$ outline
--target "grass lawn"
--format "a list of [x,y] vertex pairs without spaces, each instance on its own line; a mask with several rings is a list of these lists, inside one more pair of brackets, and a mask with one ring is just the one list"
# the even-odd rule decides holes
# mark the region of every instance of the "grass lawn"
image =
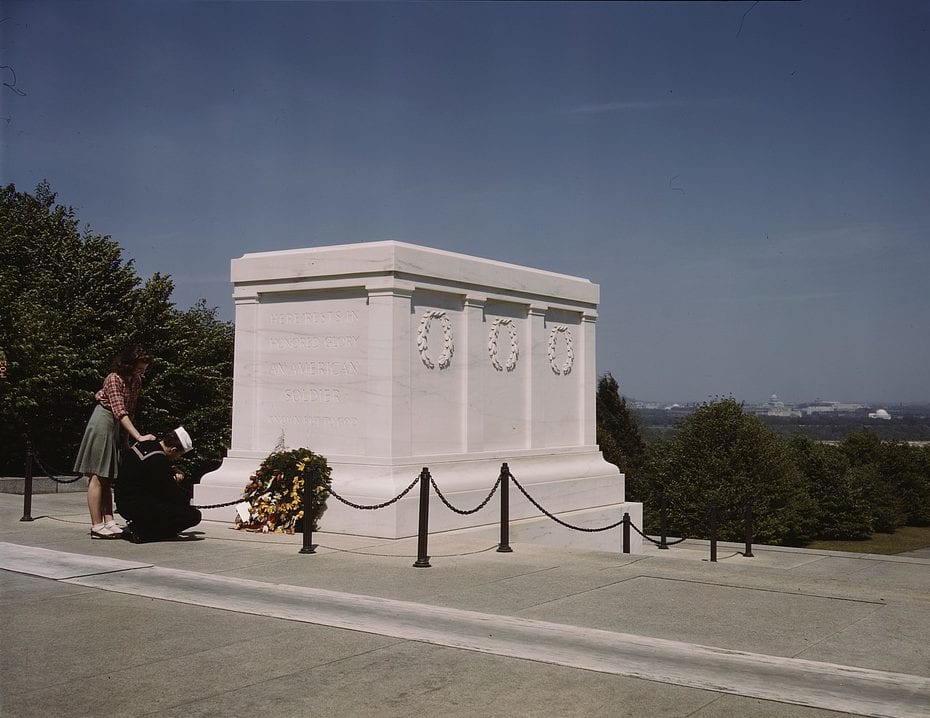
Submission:
[[861,540],[822,540],[813,542],[803,547],[810,549],[828,550],[880,554],[895,554],[927,547],[930,547],[930,527],[900,527],[893,534],[875,533],[869,539]]

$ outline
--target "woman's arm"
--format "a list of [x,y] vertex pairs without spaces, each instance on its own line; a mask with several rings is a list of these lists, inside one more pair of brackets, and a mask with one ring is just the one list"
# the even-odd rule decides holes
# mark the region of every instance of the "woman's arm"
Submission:
[[155,440],[156,436],[149,434],[143,435],[137,430],[127,413],[120,418],[120,424],[122,427],[132,439],[134,441],[142,441]]

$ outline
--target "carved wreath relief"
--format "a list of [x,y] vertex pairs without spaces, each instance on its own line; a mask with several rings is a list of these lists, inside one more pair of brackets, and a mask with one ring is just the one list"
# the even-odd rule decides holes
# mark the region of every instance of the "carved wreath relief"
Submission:
[[[438,364],[438,369],[446,369],[450,364],[454,350],[452,323],[445,311],[437,310],[426,310],[421,317],[417,332],[417,346],[422,362],[427,368],[432,369]],[[435,364],[429,353],[429,340],[431,319],[438,319],[442,329],[442,350]]]
[[[421,316],[417,332],[417,348],[422,362],[429,369],[439,368],[441,370],[449,367],[454,351],[453,330],[451,321],[444,310],[426,310]],[[498,371],[514,371],[519,358],[519,345],[516,325],[511,318],[498,318],[493,321],[488,336],[488,351],[491,364]],[[564,325],[555,325],[549,333],[547,353],[550,366],[554,374],[565,376],[571,373],[574,362],[573,335],[571,329]],[[442,334],[442,348],[436,360],[431,356],[429,339],[432,320],[436,319],[440,323]],[[510,348],[506,361],[502,364],[498,345],[501,327],[508,327]],[[560,336],[564,342],[564,361],[559,364],[557,348]]]
[[[551,369],[556,375],[568,375],[572,370],[574,358],[572,333],[569,327],[564,325],[558,325],[553,327],[549,334],[548,347],[547,353]],[[564,333],[565,349],[565,360],[560,366],[557,362],[556,349],[558,336]]]
[[[508,318],[498,318],[493,321],[492,326],[489,332],[488,345],[489,354],[492,366],[498,371],[502,371],[505,369],[509,372],[515,368],[519,355],[517,332],[515,325],[512,319]],[[510,351],[505,365],[501,365],[498,354],[498,342],[500,326],[507,326],[509,330],[510,344]]]

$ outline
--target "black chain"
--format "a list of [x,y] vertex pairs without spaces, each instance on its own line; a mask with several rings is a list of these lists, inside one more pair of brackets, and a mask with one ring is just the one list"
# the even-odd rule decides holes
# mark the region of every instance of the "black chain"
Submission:
[[[82,478],[83,474],[79,474],[75,477],[67,480],[59,479],[51,475],[49,471],[43,464],[38,456],[33,454],[34,461],[50,479],[63,484],[72,483]],[[244,496],[230,502],[208,505],[192,505],[192,508],[202,510],[227,507],[235,505],[245,500]]]
[[[326,491],[335,498],[345,504],[355,509],[368,510],[373,510],[386,507],[398,501],[406,495],[419,481],[418,476],[403,492],[394,498],[381,504],[369,506],[360,505],[349,501],[340,496],[328,486],[326,486]],[[200,506],[191,506],[194,508],[202,510],[229,507],[248,500],[245,496],[229,502]]]
[[34,453],[32,457],[35,464],[40,468],[47,478],[61,484],[67,484],[76,482],[84,476],[79,473],[72,478],[66,479],[60,479],[52,474],[66,475],[70,476],[74,472],[52,472],[43,464],[39,456]]
[[247,500],[245,496],[243,496],[235,500],[227,502],[209,505],[192,505],[191,508],[202,510],[220,508],[232,506]]
[[591,528],[575,526],[559,519],[544,508],[530,496],[527,492],[511,473],[510,478],[517,487],[530,502],[540,511],[546,516],[564,527],[574,530],[582,532],[592,533],[605,531],[613,529],[619,526],[623,523],[623,519],[610,525],[600,528]]
[[[547,510],[535,500],[511,473],[509,477],[531,504],[547,517],[559,524],[572,530],[590,533],[602,532],[616,528],[624,523],[623,519],[610,525],[598,528],[581,527],[570,524],[560,519]],[[362,510],[376,510],[388,507],[404,498],[420,481],[419,475],[398,495],[383,503],[372,505],[357,504],[344,498],[327,486],[326,491],[337,500],[352,508]],[[467,510],[460,509],[451,504],[441,491],[431,475],[430,482],[437,495],[445,506],[457,514],[468,515],[476,513],[485,507],[497,492],[504,475],[500,474],[492,489],[482,502],[473,509]],[[62,484],[72,483],[82,478],[84,474],[79,474],[69,479],[59,479],[45,466],[37,455],[33,453],[33,460],[48,478]],[[244,496],[231,501],[207,505],[192,505],[193,509],[204,510],[223,508],[233,506],[247,500]],[[640,536],[657,545],[662,544],[644,533],[630,521],[631,526]],[[667,541],[665,545],[669,546],[684,542],[687,537],[671,541]]]
[[[654,539],[644,533],[631,521],[630,526],[643,538],[649,541],[658,546],[662,546],[662,541]],[[681,538],[674,541],[666,541],[665,544],[667,546],[672,546],[687,540],[687,537]]]
[[397,496],[383,503],[375,505],[364,505],[356,504],[342,497],[331,489],[331,487],[326,488],[327,492],[336,499],[349,507],[361,510],[375,510],[387,507],[405,497],[420,480],[419,475],[412,483]]
[[442,502],[448,508],[457,514],[464,515],[474,514],[486,506],[496,492],[501,483],[502,475],[499,475],[496,483],[488,495],[476,508],[469,510],[458,509],[449,502],[441,492],[434,479],[430,476],[431,485]]
[[[685,541],[688,540],[688,537],[682,537],[684,538],[680,538],[673,541],[667,541],[666,539],[666,544],[664,545],[671,546],[676,545]],[[656,542],[652,539],[648,539],[650,540],[654,542]]]

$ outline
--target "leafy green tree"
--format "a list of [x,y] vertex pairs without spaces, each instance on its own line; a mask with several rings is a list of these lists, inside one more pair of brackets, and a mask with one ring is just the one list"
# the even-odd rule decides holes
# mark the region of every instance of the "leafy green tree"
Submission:
[[670,522],[685,536],[707,538],[709,534],[708,510],[712,505],[717,507],[720,540],[740,541],[744,536],[744,507],[750,502],[754,516],[754,537],[757,542],[771,544],[797,543],[811,540],[816,530],[815,503],[808,493],[803,477],[792,459],[787,443],[756,418],[743,412],[742,404],[729,398],[706,403],[680,422],[676,436],[668,443],[668,456],[660,460],[662,488],[670,499]]
[[849,433],[845,436],[840,445],[847,457],[852,467],[878,462],[882,452],[882,442],[880,437],[874,432],[864,428]]
[[930,525],[930,480],[924,471],[921,448],[899,441],[882,442],[877,464],[881,480],[894,491],[899,525],[923,526]]
[[198,448],[189,464],[194,471],[218,463],[227,440],[231,399],[232,326],[219,321],[202,303],[187,311],[178,311],[169,300],[173,287],[170,278],[157,274],[144,283],[115,241],[86,227],[82,230],[72,208],[60,205],[46,181],[31,194],[17,191],[13,184],[0,188],[0,340],[0,348],[8,362],[6,378],[0,380],[0,470],[11,476],[22,472],[27,439],[50,470],[69,471],[97,390],[114,354],[129,341],[141,341],[156,357],[156,364],[145,382],[140,427],[155,434],[172,428],[173,421],[190,423]]
[[865,486],[850,473],[849,461],[844,451],[838,446],[820,443],[796,434],[788,440],[791,451],[806,482],[809,493],[817,504],[817,539],[865,539],[872,533],[872,512]]
[[925,445],[916,449],[916,471],[914,493],[920,498],[915,498],[912,503],[913,508],[909,517],[909,524],[917,526],[930,526],[930,445]]
[[216,321],[215,310],[206,307],[202,299],[193,308],[183,311],[171,308],[157,323],[136,327],[136,335],[145,346],[151,348],[156,359],[146,376],[145,401],[140,411],[141,425],[164,431],[182,423],[194,439],[196,450],[185,456],[183,463],[189,474],[197,478],[218,466],[228,445],[231,422],[231,380],[233,369],[233,329],[232,324]]
[[645,443],[641,435],[638,421],[633,411],[628,407],[625,398],[619,393],[619,384],[610,373],[606,373],[599,379],[596,396],[596,435],[599,446],[606,460],[616,465],[624,472],[628,474],[633,471],[642,458],[645,450]]
[[851,467],[847,473],[848,480],[854,485],[860,486],[869,500],[870,514],[870,521],[873,531],[883,533],[893,533],[899,525],[903,525],[903,518],[900,501],[896,488],[884,480],[878,465],[874,463],[867,463]]
[[[643,503],[643,530],[658,535],[661,525],[661,506],[663,501],[668,499],[668,487],[672,485],[670,460],[672,452],[672,441],[660,435],[648,441],[636,471],[626,477],[626,500]],[[682,533],[679,528],[677,535]]]
[[903,486],[909,463],[905,445],[899,445],[894,442],[886,446],[877,434],[867,429],[862,429],[848,435],[840,444],[850,463],[850,482],[861,484],[870,504],[873,531],[892,534],[897,528],[908,521]]

